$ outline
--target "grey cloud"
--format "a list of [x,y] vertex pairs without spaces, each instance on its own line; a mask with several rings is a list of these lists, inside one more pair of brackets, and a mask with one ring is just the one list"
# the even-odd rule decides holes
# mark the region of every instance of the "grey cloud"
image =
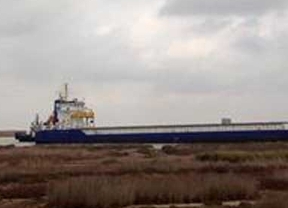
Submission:
[[278,33],[277,39],[265,38],[252,34],[243,35],[233,41],[229,46],[231,48],[219,48],[219,51],[227,51],[227,55],[232,55],[226,58],[221,58],[215,54],[204,59],[197,60],[181,58],[167,61],[167,64],[162,66],[167,70],[163,70],[155,81],[155,89],[161,94],[167,94],[171,93],[178,94],[207,95],[232,93],[236,95],[243,96],[249,94],[255,93],[265,97],[271,94],[282,94],[288,87],[288,73],[287,69],[288,65],[285,57],[288,52],[287,36],[285,32],[280,35]]
[[205,17],[207,18],[204,18],[200,21],[193,23],[184,31],[187,35],[188,38],[191,37],[191,33],[195,34],[196,35],[200,35],[203,37],[209,36],[213,36],[224,29],[225,29],[232,26],[230,25],[233,24],[233,20],[230,18],[217,18],[217,19],[209,17]]
[[[7,22],[8,27],[0,27],[0,49],[1,47],[0,55],[5,58],[0,66],[0,75],[8,74],[14,76],[16,79],[27,80],[34,82],[47,82],[60,79],[59,77],[76,77],[73,79],[96,79],[96,81],[103,82],[127,76],[125,74],[133,74],[135,70],[140,70],[141,66],[137,62],[135,54],[125,43],[121,30],[102,36],[97,36],[94,31],[98,26],[96,21],[91,27],[84,27],[87,21],[83,16],[68,10],[64,15],[57,15],[58,9],[54,8],[52,14],[49,12],[42,13],[37,10],[25,11],[28,15],[34,17],[22,20],[17,18],[12,20],[6,17],[1,22]],[[26,25],[19,29],[18,24],[22,23]],[[32,30],[27,28],[34,28]]]
[[[239,15],[262,14],[271,11],[281,10],[280,7],[287,8],[284,1],[250,1],[245,0],[233,1],[220,0],[208,1],[185,0],[169,1],[161,11],[161,15],[180,15],[184,22],[190,23],[191,19],[185,16],[191,14],[202,15],[192,24],[180,26],[168,18],[162,22],[157,15],[142,11],[142,6],[149,9],[151,1],[141,0],[141,7],[136,3],[126,0],[116,3],[111,0],[108,8],[106,1],[95,1],[98,6],[81,9],[78,1],[60,0],[55,3],[47,0],[33,1],[24,0],[18,1],[0,1],[0,97],[6,97],[0,108],[0,127],[16,125],[25,128],[35,110],[44,109],[41,115],[49,113],[50,103],[54,97],[54,92],[63,81],[71,82],[71,88],[82,92],[76,96],[86,96],[96,100],[95,104],[101,116],[99,122],[113,124],[165,122],[169,123],[185,121],[191,122],[204,120],[208,122],[212,119],[221,117],[221,113],[231,113],[247,119],[266,113],[270,108],[268,103],[260,110],[256,99],[269,103],[274,95],[278,98],[286,94],[288,80],[286,55],[288,51],[287,46],[287,34],[276,32],[268,40],[253,32],[260,24],[257,17],[245,17],[245,25],[241,24],[236,27],[235,31],[229,30],[235,19],[222,15]],[[215,52],[200,58],[190,56],[174,57],[166,54],[171,42],[188,42],[198,37],[210,38],[224,28],[228,28],[227,32],[219,33],[220,41],[227,39],[227,45],[222,46],[216,37],[215,44],[219,46]],[[136,18],[148,18],[152,26],[156,22],[157,29],[152,37],[139,37],[149,40],[148,46],[143,44],[140,49],[131,45],[131,31],[136,24],[142,24]],[[111,31],[103,34],[96,33],[100,26],[111,27]],[[286,105],[277,113],[266,116],[273,119],[287,110]],[[155,50],[147,60],[140,55]],[[245,108],[257,109],[257,112],[245,111]],[[126,17],[118,21],[118,17],[122,17],[124,12]],[[227,57],[220,56],[222,51]],[[128,12],[134,10],[133,16]],[[282,102],[288,102],[285,97]]]
[[0,2],[0,12],[1,16],[0,21],[0,37],[10,37],[17,36],[33,32],[39,28],[46,27],[56,22],[63,19],[63,14],[71,13],[72,7],[72,1],[63,0],[57,1],[57,4],[50,4],[45,1],[39,1],[31,2],[27,0],[19,1],[10,1]]
[[[111,83],[129,81],[134,81],[143,79],[142,72],[144,66],[139,59],[136,51],[130,47],[127,43],[126,31],[121,28],[112,29],[111,33],[99,36],[95,31],[98,29],[100,20],[95,18],[91,18],[91,14],[101,13],[103,9],[99,10],[90,8],[92,13],[86,14],[81,13],[79,7],[84,5],[88,2],[80,3],[68,3],[74,1],[62,0],[55,4],[43,0],[35,5],[24,0],[20,7],[12,3],[6,4],[0,10],[0,56],[5,58],[0,65],[0,76],[4,77],[8,74],[16,79],[27,80],[34,82],[51,82],[51,80],[59,80],[59,77],[66,77],[78,80],[84,80],[99,83]],[[12,8],[16,6],[15,11],[10,13],[5,11]],[[105,2],[98,2],[97,6],[105,6]],[[110,1],[109,8],[113,7],[114,3]],[[128,1],[125,0],[126,4],[130,5]]]
[[285,0],[276,0],[270,1],[272,0],[239,0],[235,1],[231,0],[200,0],[202,1],[196,0],[167,0],[166,4],[163,7],[160,12],[161,15],[174,15],[179,16],[200,15],[206,16],[217,15],[221,16],[226,15],[238,15],[242,16],[251,15],[261,15],[267,12],[274,11],[282,11],[286,9],[288,5],[288,2]]
[[271,43],[265,39],[257,36],[245,36],[247,37],[242,37],[233,44],[231,45],[237,49],[242,51],[243,53],[247,53],[251,55],[259,55],[259,53],[265,53],[265,51],[270,50],[269,46]]

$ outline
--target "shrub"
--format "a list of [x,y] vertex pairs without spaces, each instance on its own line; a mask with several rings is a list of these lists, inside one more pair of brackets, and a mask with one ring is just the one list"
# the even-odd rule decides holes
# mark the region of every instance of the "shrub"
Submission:
[[113,150],[109,150],[107,153],[107,156],[114,157],[124,157],[129,156],[129,153],[127,152],[122,152],[121,150],[115,149],[117,150],[111,149]]
[[137,153],[143,154],[146,158],[152,158],[157,156],[157,150],[152,147],[148,146],[142,146],[137,149]]
[[174,146],[176,145],[167,145],[163,146],[161,150],[166,154],[171,155],[176,155],[180,156],[189,155],[193,154],[193,148],[192,150],[191,146],[186,146],[180,145]]
[[109,158],[107,159],[106,159],[101,162],[103,165],[107,165],[119,163],[119,162],[120,161],[115,158]]
[[181,163],[164,159],[157,158],[150,161],[136,161],[132,160],[123,164],[122,165],[119,171],[120,173],[125,174],[132,174],[147,173],[151,174],[152,173],[157,173],[168,174],[175,173],[188,172],[192,167],[186,165]]

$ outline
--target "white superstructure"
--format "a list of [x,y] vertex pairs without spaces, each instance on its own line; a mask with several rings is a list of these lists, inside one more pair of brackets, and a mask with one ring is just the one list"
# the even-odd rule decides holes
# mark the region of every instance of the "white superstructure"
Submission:
[[76,99],[69,100],[68,93],[68,86],[69,85],[65,84],[65,90],[63,94],[61,92],[58,99],[54,101],[54,106],[53,113],[49,117],[47,121],[43,123],[39,121],[38,115],[35,121],[31,125],[34,130],[57,129],[69,129],[90,128],[94,128],[95,126],[94,122],[95,114],[92,109],[86,107],[85,102],[80,100]]

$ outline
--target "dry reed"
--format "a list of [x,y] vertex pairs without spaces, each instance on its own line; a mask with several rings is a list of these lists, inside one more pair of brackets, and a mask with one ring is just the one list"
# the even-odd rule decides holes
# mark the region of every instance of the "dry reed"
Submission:
[[61,183],[56,183],[50,184],[48,195],[49,203],[51,206],[67,208],[88,207],[97,207],[102,208],[121,207],[136,204],[159,204],[176,203],[205,202],[228,200],[249,199],[257,197],[257,191],[255,181],[228,174],[224,175],[217,175],[206,175],[178,176],[174,175],[164,176],[150,176],[148,175],[140,177],[83,177],[70,179]]

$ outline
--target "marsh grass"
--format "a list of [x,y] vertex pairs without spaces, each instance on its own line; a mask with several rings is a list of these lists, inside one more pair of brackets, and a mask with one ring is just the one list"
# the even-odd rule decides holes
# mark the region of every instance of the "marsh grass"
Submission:
[[[27,198],[40,197],[47,194],[51,207],[63,208],[90,207],[104,208],[119,207],[135,204],[151,204],[202,202],[209,204],[217,204],[223,200],[253,199],[258,197],[258,191],[288,191],[288,178],[287,174],[288,164],[286,145],[281,151],[267,150],[268,145],[262,148],[259,144],[240,145],[238,150],[236,145],[225,144],[199,145],[195,146],[176,145],[169,149],[156,150],[151,146],[134,145],[90,146],[39,146],[24,148],[3,148],[0,152],[0,198],[15,198],[20,197]],[[281,144],[271,144],[274,149]],[[49,184],[48,193],[45,187]],[[253,151],[253,149],[261,149],[261,151]],[[249,147],[246,152],[243,147]],[[209,152],[210,148],[214,150]]]
[[35,184],[10,184],[6,186],[0,188],[0,195],[1,197],[6,199],[23,198],[38,198],[42,197],[46,195],[46,190],[47,188],[45,183],[39,183]]
[[245,179],[232,175],[225,175],[219,175],[201,176],[197,175],[183,176],[170,175],[165,177],[161,176],[157,176],[127,177],[85,177],[69,179],[60,183],[54,183],[50,184],[48,193],[49,205],[62,208],[90,207],[108,208],[115,207],[121,207],[136,204],[158,204],[179,203],[202,202],[208,203],[226,200],[252,199],[258,196],[255,181]]
[[288,208],[288,205],[287,200],[288,194],[287,193],[275,192],[277,193],[272,193],[265,196],[258,202],[257,202],[255,206],[252,206],[252,208]]
[[120,163],[118,159],[114,158],[109,158],[105,159],[101,162],[103,165],[107,165]]
[[286,171],[275,171],[273,174],[267,175],[264,177],[260,178],[259,183],[261,189],[268,190],[285,191],[287,191],[288,189],[288,172]]
[[226,151],[232,151],[232,152],[236,151],[253,152],[274,151],[288,151],[288,143],[286,142],[247,142],[245,143],[202,143],[188,144],[166,145],[162,147],[162,150],[167,150],[169,154],[174,155],[185,155],[196,154],[205,152]]
[[195,155],[195,158],[200,161],[213,161],[211,162],[226,161],[232,163],[238,163],[252,161],[261,161],[278,160],[282,160],[287,161],[288,159],[288,151],[269,151],[257,152],[237,151],[217,151],[215,152],[209,152],[199,153]]
[[193,147],[189,145],[188,146],[180,145],[166,145],[161,148],[161,149],[165,154],[170,155],[184,156],[191,155],[194,153],[195,149],[191,148]]
[[178,162],[175,160],[169,160],[162,158],[155,158],[157,159],[143,160],[141,161],[137,160],[131,160],[124,163],[123,163],[118,171],[118,173],[123,174],[129,174],[150,173],[155,173],[166,174],[175,173],[188,172],[192,170],[193,168],[192,166],[188,165],[185,163]]
[[140,154],[144,155],[144,157],[149,158],[154,158],[158,156],[159,154],[157,150],[150,146],[144,146],[137,148],[136,152]]

